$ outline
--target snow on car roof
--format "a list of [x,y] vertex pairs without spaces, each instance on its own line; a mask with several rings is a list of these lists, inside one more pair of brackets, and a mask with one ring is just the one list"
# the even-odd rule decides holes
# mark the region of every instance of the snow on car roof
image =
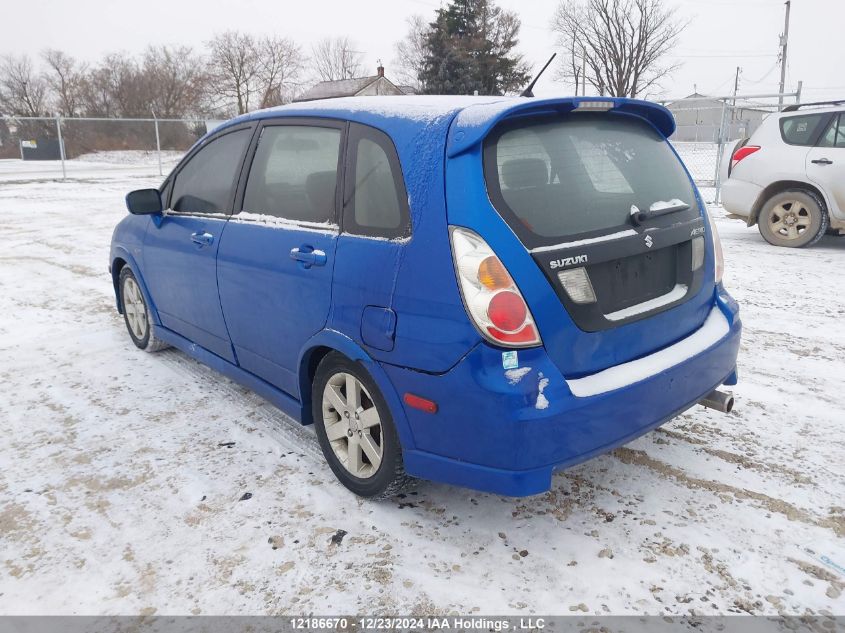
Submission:
[[320,114],[354,118],[355,113],[379,116],[385,118],[398,118],[421,122],[426,122],[446,116],[450,116],[470,106],[495,103],[503,101],[510,102],[517,98],[512,97],[425,95],[413,96],[371,96],[345,97],[293,103],[257,111],[239,118],[239,120],[261,119],[281,115],[286,116]]
[[243,122],[282,116],[318,116],[356,121],[366,124],[400,125],[404,122],[426,125],[448,123],[453,117],[455,121],[449,143],[449,155],[454,156],[477,144],[500,119],[517,112],[524,113],[545,111],[552,109],[569,112],[585,102],[612,103],[612,109],[616,112],[631,114],[648,120],[667,138],[675,129],[674,117],[666,108],[655,103],[633,99],[605,97],[578,97],[564,96],[540,99],[523,97],[428,95],[403,96],[365,96],[324,99],[307,102],[298,102],[252,112],[233,119],[220,127],[227,127]]

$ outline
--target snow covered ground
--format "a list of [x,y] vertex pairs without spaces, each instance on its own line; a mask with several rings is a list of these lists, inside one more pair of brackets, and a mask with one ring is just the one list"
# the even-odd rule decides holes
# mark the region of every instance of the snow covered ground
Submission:
[[149,355],[133,347],[115,310],[107,263],[111,227],[124,215],[123,196],[130,189],[154,185],[156,180],[105,170],[84,180],[0,183],[0,481],[0,614],[440,613],[648,613],[845,613],[845,410],[842,387],[845,370],[845,239],[828,237],[809,250],[776,249],[764,243],[755,229],[718,217],[727,259],[726,284],[741,303],[745,328],[736,409],[728,416],[697,407],[623,448],[555,476],[550,493],[516,500],[426,482],[403,498],[378,503],[358,500],[336,483],[322,459],[313,432],[294,423],[258,397],[174,350]]
[[[136,177],[158,177],[159,172],[158,161],[158,153],[154,151],[128,150],[124,151],[93,152],[65,161],[65,174],[69,179],[103,179]],[[61,161],[23,161],[19,159],[0,159],[0,185],[5,183],[41,181],[53,179],[61,179],[63,175]],[[162,151],[162,173],[166,175],[184,154],[184,152]]]

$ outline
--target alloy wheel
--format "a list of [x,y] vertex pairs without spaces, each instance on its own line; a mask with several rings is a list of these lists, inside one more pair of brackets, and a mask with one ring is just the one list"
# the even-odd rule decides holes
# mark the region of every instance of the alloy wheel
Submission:
[[335,455],[348,472],[357,478],[366,479],[375,475],[381,464],[384,452],[382,426],[379,414],[371,395],[357,378],[349,373],[340,372],[333,375],[326,384],[323,392],[322,405],[323,420],[327,438]]
[[772,208],[769,214],[769,226],[773,234],[787,240],[798,239],[807,230],[811,228],[812,218],[810,210],[798,200],[787,200]]
[[127,323],[132,333],[139,341],[144,339],[146,334],[148,325],[146,307],[139,286],[135,280],[130,276],[125,279],[123,287],[123,297],[124,309]]

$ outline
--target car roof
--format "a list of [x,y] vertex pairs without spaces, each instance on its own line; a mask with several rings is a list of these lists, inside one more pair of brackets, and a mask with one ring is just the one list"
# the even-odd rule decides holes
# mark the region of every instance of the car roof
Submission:
[[280,117],[323,117],[362,122],[370,121],[374,117],[386,120],[398,120],[422,124],[446,117],[452,117],[461,110],[473,105],[494,103],[513,98],[500,97],[428,95],[378,96],[342,97],[299,102],[258,110],[238,117],[230,121],[226,125],[249,121]]
[[810,114],[825,114],[845,111],[845,105],[841,104],[837,105],[821,105],[815,106],[811,104],[806,104],[798,109],[792,110],[786,110],[776,113],[780,117],[803,115]]
[[450,135],[450,155],[454,156],[480,141],[497,122],[510,115],[549,112],[571,112],[585,102],[612,104],[612,110],[634,115],[649,121],[667,138],[675,129],[674,118],[667,108],[655,103],[633,99],[602,97],[562,97],[542,98],[491,96],[404,95],[400,96],[369,96],[336,98],[294,103],[252,112],[228,121],[213,132],[244,122],[282,117],[321,117],[353,121],[377,127],[391,133],[398,128],[423,127],[434,124],[447,125],[455,118],[455,129]]

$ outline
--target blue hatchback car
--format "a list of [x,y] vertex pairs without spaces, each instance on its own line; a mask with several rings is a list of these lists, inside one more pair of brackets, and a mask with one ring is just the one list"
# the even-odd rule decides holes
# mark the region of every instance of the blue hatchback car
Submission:
[[134,344],[148,352],[172,345],[261,394],[303,424],[314,424],[326,460],[342,484],[361,497],[394,495],[411,476],[515,496],[535,494],[550,488],[552,473],[628,442],[699,402],[728,411],[733,401],[717,387],[734,384],[741,326],[736,303],[721,285],[723,262],[717,233],[691,178],[666,138],[675,130],[671,112],[651,102],[605,98],[365,97],[296,104],[239,116],[200,139],[158,189],[136,190],[126,197],[130,213],[114,230],[110,262],[117,302]]

